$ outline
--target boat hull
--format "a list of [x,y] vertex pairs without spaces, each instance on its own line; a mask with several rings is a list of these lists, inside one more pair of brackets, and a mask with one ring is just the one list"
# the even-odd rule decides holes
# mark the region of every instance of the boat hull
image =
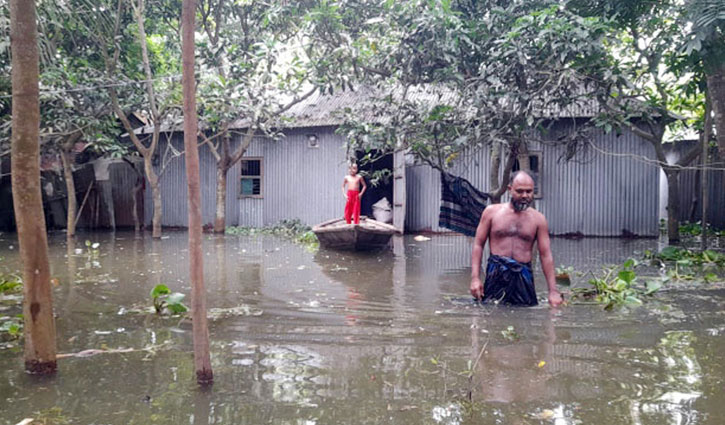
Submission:
[[316,235],[322,247],[340,250],[365,251],[377,250],[385,248],[389,246],[389,242],[391,237],[399,232],[392,226],[362,216],[359,225],[345,223],[343,219],[332,220],[313,227],[313,231]]

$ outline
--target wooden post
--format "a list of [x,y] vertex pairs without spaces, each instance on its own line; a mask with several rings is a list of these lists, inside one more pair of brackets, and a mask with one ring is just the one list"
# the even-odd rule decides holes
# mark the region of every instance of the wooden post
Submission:
[[183,0],[182,9],[182,75],[183,97],[184,131],[184,140],[186,155],[186,167],[188,190],[188,210],[190,273],[192,284],[191,294],[194,360],[197,382],[201,385],[210,385],[213,381],[213,373],[211,367],[210,359],[206,310],[206,296],[204,287],[203,270],[200,181],[198,145],[197,137],[198,129],[196,106],[196,85],[194,71],[195,58],[194,53],[195,10],[196,0]]
[[13,112],[12,117],[11,156],[12,168],[11,175],[15,217],[17,222],[18,238],[23,271],[24,356],[26,372],[41,374],[50,374],[56,372],[56,333],[53,313],[47,238],[40,183],[39,154],[40,113],[39,102],[39,66],[35,1],[29,0],[10,0],[10,33],[12,60],[12,92]]

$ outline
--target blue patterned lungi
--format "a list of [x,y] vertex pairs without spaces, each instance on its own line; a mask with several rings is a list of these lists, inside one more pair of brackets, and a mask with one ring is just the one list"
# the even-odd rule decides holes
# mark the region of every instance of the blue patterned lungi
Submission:
[[526,306],[533,306],[538,305],[535,289],[533,276],[531,268],[531,263],[521,263],[509,257],[489,255],[486,271],[486,277],[484,285],[484,293],[483,302],[497,301],[503,304]]

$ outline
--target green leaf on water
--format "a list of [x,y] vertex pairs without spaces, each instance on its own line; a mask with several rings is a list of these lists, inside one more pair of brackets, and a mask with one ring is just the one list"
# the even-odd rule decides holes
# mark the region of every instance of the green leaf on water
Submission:
[[16,337],[20,335],[22,329],[20,326],[20,325],[14,323],[9,326],[8,332],[11,336]]
[[616,292],[620,292],[625,290],[629,286],[627,282],[625,280],[619,279],[616,283],[614,287],[614,289]]
[[628,286],[635,279],[636,275],[634,271],[630,270],[623,270],[619,272],[618,276],[620,280],[624,281]]
[[676,264],[680,266],[682,266],[687,267],[692,265],[693,264],[691,260],[689,259],[679,259],[681,260],[677,260]]
[[630,295],[625,298],[625,304],[634,305],[641,305],[642,303],[642,301],[638,298]]
[[656,281],[650,281],[646,282],[645,287],[645,295],[649,295],[657,291],[662,288],[662,283],[659,281],[654,280]]
[[185,294],[176,292],[173,293],[172,293],[166,298],[166,302],[169,304],[177,304],[182,302],[185,297]]
[[172,303],[174,304],[169,303],[166,307],[173,314],[178,314],[183,313],[188,311],[188,307],[181,303]]
[[157,298],[161,296],[162,295],[166,295],[171,293],[170,289],[167,286],[163,284],[158,284],[160,285],[157,285],[151,290],[150,295],[153,298]]
[[704,277],[705,282],[710,283],[716,282],[718,280],[718,276],[714,273],[707,273]]

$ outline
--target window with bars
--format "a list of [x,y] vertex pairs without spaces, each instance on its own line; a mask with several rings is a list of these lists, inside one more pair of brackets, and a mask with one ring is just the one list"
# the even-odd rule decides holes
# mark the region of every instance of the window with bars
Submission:
[[262,189],[263,169],[262,158],[249,158],[241,160],[241,170],[240,193],[240,197],[262,198]]

